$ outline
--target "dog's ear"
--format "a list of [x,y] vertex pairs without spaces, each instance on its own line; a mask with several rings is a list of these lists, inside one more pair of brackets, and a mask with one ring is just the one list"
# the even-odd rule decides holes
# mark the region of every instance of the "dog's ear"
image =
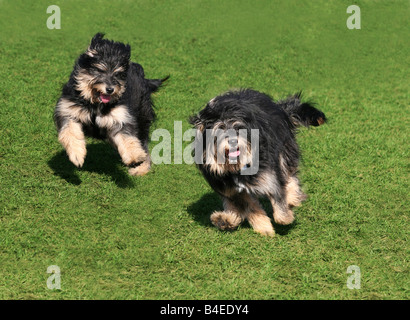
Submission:
[[91,41],[90,47],[93,48],[95,48],[98,42],[99,42],[103,39],[104,35],[104,33],[98,33],[96,34],[95,34]]
[[195,126],[195,128],[201,132],[203,132],[205,127],[203,122],[199,115],[194,115],[189,118],[189,123],[194,126]]
[[125,59],[129,60],[130,58],[131,53],[131,49],[130,45],[126,44],[124,49],[124,53],[123,55]]
[[90,44],[86,52],[87,55],[91,57],[93,57],[98,53],[96,49],[97,49],[98,42],[100,42],[104,36],[104,34],[102,33],[97,33],[92,39]]

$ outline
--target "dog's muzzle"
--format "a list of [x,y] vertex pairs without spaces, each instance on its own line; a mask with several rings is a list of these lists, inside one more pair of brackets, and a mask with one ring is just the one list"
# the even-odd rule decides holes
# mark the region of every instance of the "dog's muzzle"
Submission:
[[238,144],[238,140],[235,136],[235,138],[230,138],[228,141],[229,149],[227,149],[225,150],[225,154],[226,158],[229,158],[229,160],[238,160],[236,159],[240,156],[240,152]]

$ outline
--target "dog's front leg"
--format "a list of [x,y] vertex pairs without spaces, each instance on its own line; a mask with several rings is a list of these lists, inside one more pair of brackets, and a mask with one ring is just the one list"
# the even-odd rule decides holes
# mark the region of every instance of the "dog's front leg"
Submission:
[[59,131],[58,138],[59,141],[65,149],[70,160],[74,165],[78,167],[82,167],[86,154],[86,143],[84,133],[82,129],[82,125],[74,120],[68,120],[61,128]]
[[255,231],[263,235],[272,236],[275,234],[270,218],[268,217],[257,199],[246,193],[242,193],[231,198],[224,198],[223,203],[224,207],[224,211],[216,211],[211,216],[211,222],[217,227],[222,230],[233,230],[245,219],[247,219]]
[[287,196],[283,197],[276,194],[274,195],[269,195],[268,197],[272,205],[273,210],[273,214],[274,220],[277,224],[286,225],[293,223],[294,219],[294,214],[286,200]]
[[150,168],[150,158],[146,151],[143,148],[140,141],[137,137],[126,134],[120,132],[109,138],[114,145],[115,145],[121,157],[124,164],[130,167],[129,172],[132,175],[142,175],[148,172]]
[[[267,215],[256,197],[244,192],[241,197],[240,200],[241,205],[243,214],[246,218],[255,231],[263,235],[270,236],[274,236],[275,232],[272,225],[271,220]],[[238,201],[234,202],[237,206]]]

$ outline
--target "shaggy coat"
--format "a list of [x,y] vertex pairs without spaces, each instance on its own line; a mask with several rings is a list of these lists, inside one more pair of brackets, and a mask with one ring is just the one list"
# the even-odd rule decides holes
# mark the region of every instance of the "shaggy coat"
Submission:
[[108,140],[118,151],[125,165],[129,166],[129,173],[133,175],[142,175],[148,172],[150,167],[150,157],[148,152],[149,134],[150,127],[155,118],[151,94],[157,90],[168,77],[161,79],[146,79],[142,65],[130,61],[131,50],[129,45],[104,39],[103,34],[99,33],[92,38],[90,46],[76,61],[68,82],[63,87],[62,94],[57,103],[54,114],[54,119],[58,132],[58,139],[65,149],[71,162],[80,168],[83,164],[86,154],[86,147],[85,136]]
[[[299,206],[306,197],[301,190],[297,176],[300,154],[295,136],[297,127],[302,125],[307,127],[322,125],[326,120],[325,115],[310,104],[301,102],[299,93],[285,100],[275,102],[268,95],[249,89],[245,89],[237,91],[230,91],[212,99],[198,115],[191,117],[190,121],[197,129],[196,143],[202,145],[203,156],[197,165],[210,186],[223,198],[224,211],[211,214],[211,222],[221,230],[234,230],[243,220],[247,219],[256,231],[265,235],[273,235],[274,231],[270,220],[259,203],[258,197],[267,197],[272,204],[274,221],[279,224],[291,224],[295,218],[291,207]],[[230,136],[225,139],[208,138],[210,134],[215,134],[216,129],[234,132],[246,131],[245,139],[238,134],[236,141]],[[207,141],[221,141],[214,149],[218,153],[225,149],[226,158],[221,162],[216,161],[216,156],[207,154],[211,149]],[[252,130],[257,130],[259,143],[255,146],[252,142],[251,135]],[[257,169],[251,174],[245,174],[245,169],[251,167]],[[237,146],[232,146],[232,141],[236,142]]]

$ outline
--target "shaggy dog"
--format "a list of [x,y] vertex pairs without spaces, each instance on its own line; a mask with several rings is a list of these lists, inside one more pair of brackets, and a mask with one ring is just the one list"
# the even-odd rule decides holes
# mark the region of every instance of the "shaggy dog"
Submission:
[[134,175],[143,175],[149,171],[151,163],[148,151],[149,135],[150,126],[155,117],[151,94],[157,90],[168,77],[161,79],[145,79],[143,67],[136,63],[130,62],[130,46],[122,43],[103,39],[103,34],[97,33],[92,39],[89,47],[76,61],[68,82],[64,86],[60,97],[55,108],[54,119],[58,132],[58,139],[65,149],[71,162],[78,167],[82,167],[86,154],[86,143],[85,136],[108,140],[118,151],[124,164],[129,167],[129,174]]
[[222,196],[224,211],[214,212],[211,216],[211,222],[221,230],[233,230],[246,218],[257,233],[270,236],[274,235],[274,230],[270,219],[258,201],[258,197],[267,197],[272,204],[274,222],[284,225],[290,224],[295,220],[292,207],[300,205],[306,196],[301,190],[297,174],[299,162],[299,149],[295,138],[296,128],[300,126],[319,126],[326,121],[325,115],[308,103],[301,103],[299,93],[283,101],[273,101],[268,95],[249,89],[244,89],[237,91],[231,91],[213,98],[198,115],[191,117],[190,122],[198,129],[195,141],[195,162],[205,178],[213,189]]

